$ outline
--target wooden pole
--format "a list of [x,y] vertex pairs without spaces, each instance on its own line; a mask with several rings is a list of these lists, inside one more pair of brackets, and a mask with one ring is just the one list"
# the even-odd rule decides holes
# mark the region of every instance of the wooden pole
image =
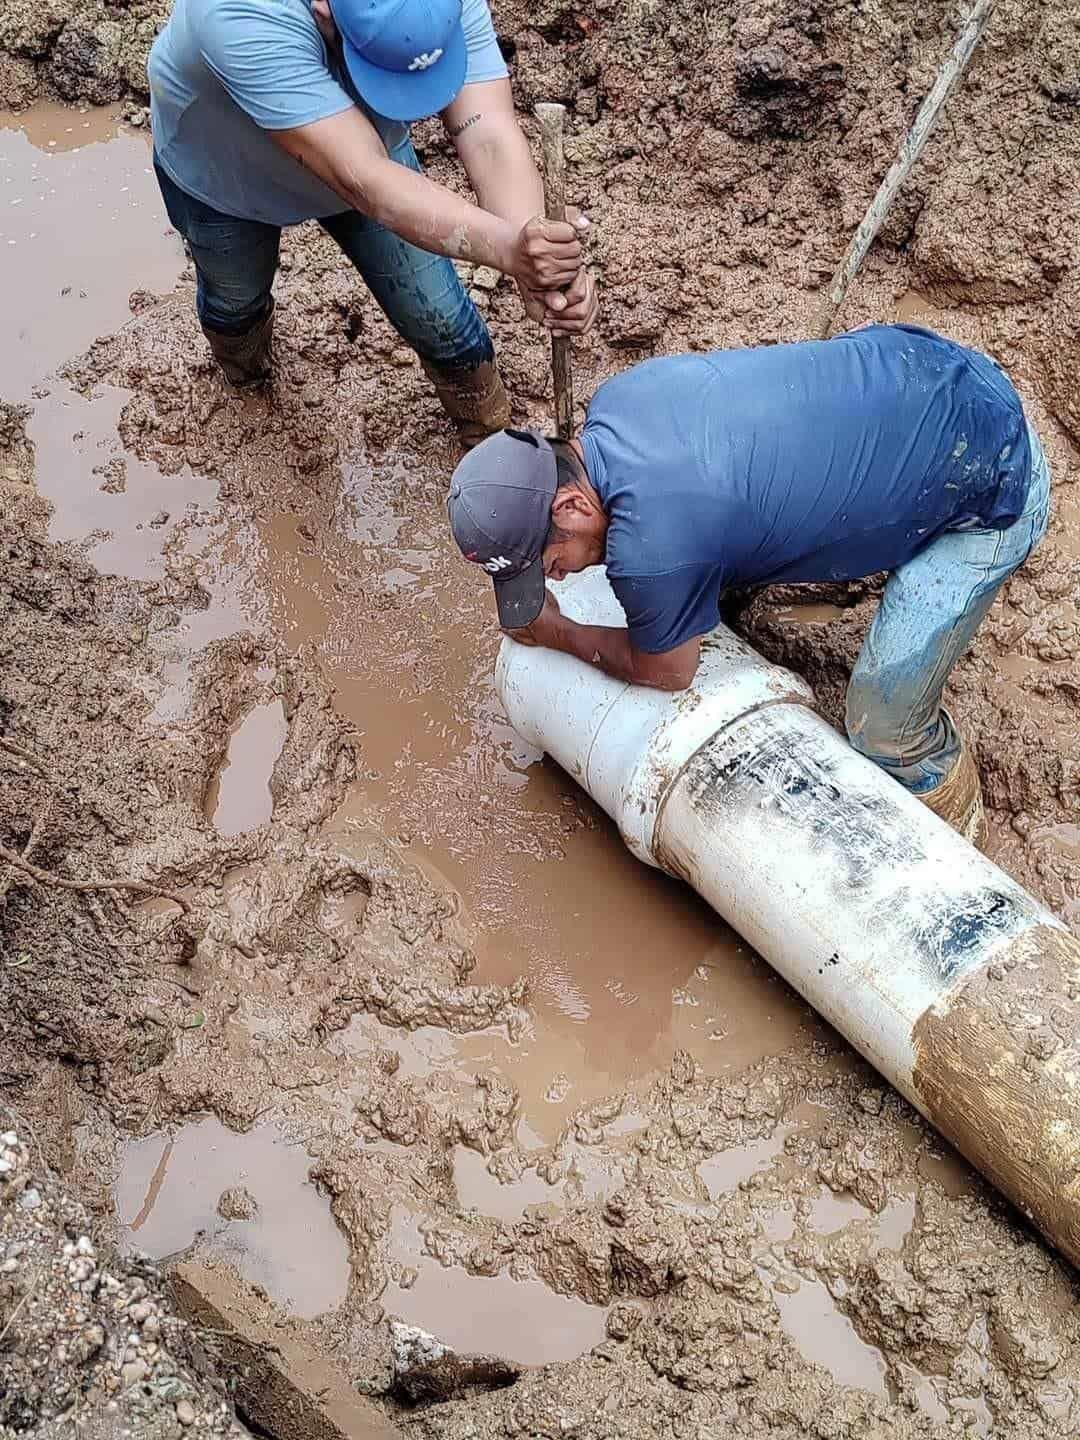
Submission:
[[[544,178],[545,212],[548,219],[562,221],[566,220],[566,170],[564,144],[565,106],[557,103],[540,103],[534,109],[540,123]],[[559,439],[569,440],[573,434],[574,410],[571,364],[571,345],[569,336],[552,335],[552,361],[556,430]]]
[[902,186],[922,151],[945,104],[962,77],[969,60],[998,0],[977,0],[968,19],[958,35],[950,55],[940,68],[933,87],[924,100],[893,164],[855,232],[844,258],[824,292],[816,314],[813,332],[815,338],[826,339],[848,289]]

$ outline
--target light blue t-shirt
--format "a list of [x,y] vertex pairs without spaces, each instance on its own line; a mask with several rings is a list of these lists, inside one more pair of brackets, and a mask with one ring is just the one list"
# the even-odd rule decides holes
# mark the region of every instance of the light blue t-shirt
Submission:
[[914,326],[872,326],[831,340],[659,358],[634,367],[602,385],[590,404],[582,441],[587,471],[609,517],[605,567],[639,650],[662,653],[716,627],[723,589],[779,582],[840,581],[896,569],[946,530],[975,526],[1003,530],[1021,515],[1030,482],[1030,444],[1020,397],[991,359]]
[[[326,118],[359,104],[377,128],[389,152],[407,136],[408,127],[370,112],[328,50],[306,0],[175,0],[170,20],[151,49],[148,66],[155,154],[162,168],[182,190],[225,214],[282,226],[340,213],[348,208],[339,196],[279,148],[267,132],[294,128]],[[469,55],[465,85],[502,78],[507,74],[486,0],[463,0],[462,21]]]

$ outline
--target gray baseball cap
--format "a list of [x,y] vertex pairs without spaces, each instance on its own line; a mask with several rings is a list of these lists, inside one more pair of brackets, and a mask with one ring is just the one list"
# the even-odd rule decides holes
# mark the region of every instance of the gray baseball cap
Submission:
[[465,558],[481,566],[493,579],[500,625],[511,630],[529,625],[540,613],[545,599],[543,551],[550,526],[552,500],[557,490],[556,456],[547,440],[531,431],[504,430],[488,437],[463,459],[452,476],[447,504],[452,533]]

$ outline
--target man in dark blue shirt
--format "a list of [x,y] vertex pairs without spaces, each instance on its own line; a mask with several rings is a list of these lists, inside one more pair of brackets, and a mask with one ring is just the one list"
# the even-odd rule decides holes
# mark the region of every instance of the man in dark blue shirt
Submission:
[[[1044,454],[1009,380],[990,359],[914,326],[877,326],[819,342],[669,357],[649,361],[607,382],[594,396],[581,437],[565,445],[513,430],[493,436],[457,468],[448,500],[452,527],[461,550],[493,575],[501,625],[519,641],[564,650],[626,681],[676,690],[689,686],[697,669],[701,636],[716,626],[723,590],[781,582],[844,581],[887,570],[890,578],[853,675],[846,702],[851,743],[974,839],[983,825],[977,772],[940,700],[944,684],[1003,583],[1046,532],[1049,480]],[[563,616],[545,582],[602,562],[628,619],[626,630],[580,625]]]

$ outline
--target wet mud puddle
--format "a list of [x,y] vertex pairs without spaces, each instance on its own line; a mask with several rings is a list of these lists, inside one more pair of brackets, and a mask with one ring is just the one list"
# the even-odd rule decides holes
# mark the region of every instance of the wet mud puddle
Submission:
[[346,1243],[330,1214],[329,1203],[307,1179],[310,1161],[302,1148],[290,1142],[271,1125],[261,1125],[242,1135],[230,1131],[210,1116],[187,1124],[175,1133],[155,1135],[126,1144],[113,1198],[127,1245],[160,1260],[196,1245],[201,1256],[225,1261],[293,1313],[306,1319],[337,1308],[345,1296],[349,1273]]
[[390,1247],[399,1279],[392,1281],[382,1299],[387,1311],[403,1322],[430,1331],[458,1352],[494,1355],[520,1365],[538,1365],[574,1359],[604,1340],[607,1310],[577,1298],[558,1294],[538,1280],[518,1280],[506,1273],[490,1276],[463,1275],[460,1271],[442,1267],[425,1255],[415,1216],[402,1211],[393,1217]]
[[[486,592],[450,553],[440,505],[418,506],[400,461],[345,460],[329,515],[222,506],[216,483],[185,470],[168,477],[122,450],[116,424],[127,395],[107,388],[89,399],[46,376],[67,357],[126,322],[130,289],[170,289],[183,265],[179,245],[167,232],[143,136],[116,134],[114,118],[43,109],[0,131],[4,186],[21,204],[5,209],[1,243],[19,258],[17,292],[34,297],[14,323],[19,342],[0,357],[0,395],[32,400],[39,489],[54,502],[53,537],[86,541],[99,569],[157,580],[178,552],[193,557],[210,605],[183,611],[166,651],[173,688],[155,712],[162,722],[184,714],[191,659],[208,640],[247,629],[316,652],[360,741],[363,773],[323,833],[345,850],[385,836],[453,902],[477,960],[476,983],[529,982],[529,1024],[513,1041],[502,1030],[460,1035],[429,1025],[407,1034],[360,1014],[332,1042],[359,1055],[377,1046],[397,1051],[403,1076],[499,1076],[519,1094],[516,1142],[526,1154],[561,1142],[570,1166],[556,1185],[528,1169],[511,1185],[490,1175],[484,1158],[458,1146],[451,1159],[460,1204],[497,1219],[519,1218],[530,1205],[569,1205],[607,1193],[620,1181],[618,1145],[600,1155],[574,1143],[568,1126],[580,1107],[610,1096],[625,1096],[610,1134],[627,1140],[636,1122],[634,1098],[685,1049],[709,1072],[735,1074],[759,1059],[832,1038],[804,1004],[686,888],[634,862],[609,823],[557,768],[528,751],[506,725],[491,687],[496,637]],[[195,1243],[238,1267],[297,1315],[316,1315],[340,1303],[349,1276],[344,1242],[325,1201],[307,1181],[308,1157],[267,1124],[239,1137],[208,1118],[130,1143],[122,1153],[114,1198],[127,1243],[160,1256]],[[422,1254],[419,1216],[402,1210],[393,1220],[386,1310],[459,1346],[534,1365],[584,1352],[603,1338],[605,1310],[510,1275],[472,1276]],[[276,699],[247,710],[233,730],[225,763],[205,796],[206,816],[223,835],[240,835],[271,819],[270,775],[286,737],[285,711]],[[734,1148],[701,1177],[711,1193],[732,1187],[771,1155],[773,1140]],[[795,1339],[825,1330],[815,1291],[780,1307]],[[878,1388],[877,1369],[840,1327],[832,1345],[856,1357],[850,1382]],[[53,229],[79,226],[80,250],[34,250],[49,215]],[[237,871],[226,883],[226,904],[243,907],[245,876]],[[69,126],[88,136],[78,153],[63,150]],[[271,1023],[252,1010],[246,1024]]]
[[32,388],[63,362],[82,352],[97,336],[113,332],[130,317],[129,297],[135,290],[170,291],[184,263],[180,241],[169,229],[154,182],[147,135],[120,130],[118,107],[84,112],[58,105],[41,104],[18,116],[0,110],[0,262],[2,266],[5,343],[0,352],[0,397],[12,402],[29,400]]
[[282,701],[278,699],[253,706],[233,728],[224,762],[208,789],[204,807],[207,818],[224,836],[236,836],[270,821],[273,808],[270,781],[274,766],[284,746],[288,730]]

